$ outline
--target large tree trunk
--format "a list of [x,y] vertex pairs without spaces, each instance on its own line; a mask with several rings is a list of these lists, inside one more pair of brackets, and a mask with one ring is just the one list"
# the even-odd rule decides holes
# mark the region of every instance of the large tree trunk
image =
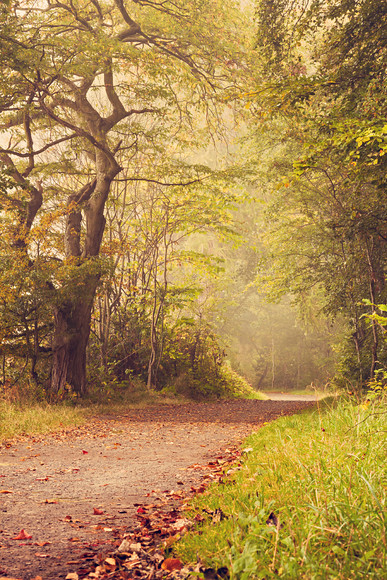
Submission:
[[81,396],[87,393],[86,360],[86,356],[90,330],[91,314],[97,281],[95,281],[92,288],[89,280],[86,296],[77,302],[68,302],[55,310],[55,325],[52,349],[53,355],[51,381],[51,392],[55,395],[63,392],[69,385],[75,393]]
[[[86,363],[87,347],[90,333],[91,315],[96,292],[100,278],[100,274],[95,272],[95,265],[92,261],[99,253],[106,221],[104,215],[104,209],[112,181],[120,170],[119,165],[115,164],[102,153],[97,151],[96,158],[97,174],[95,179],[76,194],[70,196],[69,201],[72,208],[67,217],[66,238],[65,242],[67,257],[77,259],[83,267],[89,260],[91,267],[90,273],[83,273],[79,279],[76,275],[74,281],[67,284],[66,293],[69,298],[57,306],[54,313],[54,331],[52,347],[53,352],[50,389],[53,396],[63,392],[68,384],[80,397],[87,393]],[[82,215],[78,204],[87,201],[84,213],[86,217],[85,238],[83,251],[80,243]]]

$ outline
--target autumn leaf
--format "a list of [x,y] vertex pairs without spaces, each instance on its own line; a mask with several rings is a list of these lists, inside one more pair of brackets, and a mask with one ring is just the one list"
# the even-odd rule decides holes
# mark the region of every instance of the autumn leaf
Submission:
[[185,518],[179,518],[171,526],[175,531],[180,532],[185,531],[190,527],[192,526],[192,522],[189,520]]
[[34,545],[41,547],[43,547],[52,543],[53,542],[47,541],[44,541],[40,542],[35,542]]
[[31,539],[32,537],[32,535],[27,534],[23,528],[16,537],[12,538],[14,540],[24,540]]
[[178,570],[181,570],[183,567],[181,560],[173,558],[168,558],[161,564],[161,568],[166,571],[171,572]]
[[114,571],[116,567],[116,560],[113,558],[109,557],[105,559],[104,564],[104,565],[108,572],[109,571]]
[[78,574],[75,572],[72,572],[68,573],[65,579],[66,580],[78,580],[79,578]]
[[[14,492],[12,490],[8,490],[4,489],[6,490],[0,490],[0,493],[3,494],[10,494]],[[0,579],[1,580],[1,577]]]
[[94,506],[93,510],[93,514],[96,515],[100,515],[104,514],[104,511],[98,508],[95,508]]
[[83,455],[84,454],[88,454],[88,451],[84,450],[82,450]]

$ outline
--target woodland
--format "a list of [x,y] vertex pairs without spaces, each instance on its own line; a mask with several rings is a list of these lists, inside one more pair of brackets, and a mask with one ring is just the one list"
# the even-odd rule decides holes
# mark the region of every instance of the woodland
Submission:
[[0,7],[0,219],[0,387],[3,396],[56,401],[64,398],[107,397],[139,387],[197,398],[250,393],[251,389],[295,389],[328,384],[354,391],[385,385],[387,375],[386,318],[387,209],[386,196],[387,125],[386,82],[387,58],[387,3],[383,0],[117,0],[4,0]]

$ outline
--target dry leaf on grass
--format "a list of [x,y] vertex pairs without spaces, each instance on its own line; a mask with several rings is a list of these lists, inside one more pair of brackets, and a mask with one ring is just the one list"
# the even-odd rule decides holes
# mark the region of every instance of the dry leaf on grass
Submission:
[[183,568],[183,564],[179,559],[175,558],[168,558],[161,564],[161,568],[166,571],[171,572],[178,570],[180,570]]

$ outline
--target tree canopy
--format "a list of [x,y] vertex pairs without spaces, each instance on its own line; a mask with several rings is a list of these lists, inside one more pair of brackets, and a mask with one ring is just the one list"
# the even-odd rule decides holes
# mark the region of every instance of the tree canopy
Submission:
[[353,344],[357,353],[358,380],[373,375],[377,364],[382,364],[385,354],[375,326],[369,331],[362,316],[366,309],[361,299],[368,298],[373,305],[385,302],[386,242],[387,238],[386,191],[386,67],[387,53],[385,41],[387,6],[373,0],[312,2],[302,0],[295,2],[276,3],[275,16],[268,27],[269,13],[273,6],[273,2],[263,1],[257,4],[259,50],[264,54],[264,65],[258,73],[268,79],[259,95],[261,106],[270,111],[270,121],[276,125],[276,134],[280,135],[276,171],[278,188],[270,213],[272,228],[271,246],[275,275],[274,292],[290,290],[300,300],[318,287],[323,288],[325,312],[337,316],[340,312],[350,321]]

